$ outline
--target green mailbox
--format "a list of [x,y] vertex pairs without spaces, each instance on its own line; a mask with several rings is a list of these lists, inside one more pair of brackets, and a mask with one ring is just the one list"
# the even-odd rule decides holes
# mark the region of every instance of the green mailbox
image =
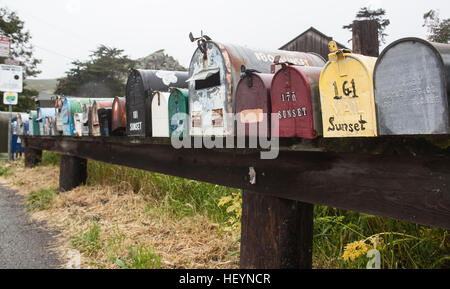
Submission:
[[189,91],[186,89],[181,89],[173,88],[170,95],[168,107],[169,113],[169,127],[170,137],[175,136],[181,137],[185,137],[189,135],[189,109],[188,105],[189,99]]

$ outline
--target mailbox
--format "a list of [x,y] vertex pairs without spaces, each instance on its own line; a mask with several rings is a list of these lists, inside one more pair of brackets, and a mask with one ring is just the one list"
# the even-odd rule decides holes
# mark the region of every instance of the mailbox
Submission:
[[31,111],[30,114],[31,125],[30,126],[30,135],[32,135],[36,136],[40,135],[40,133],[39,122],[37,121],[38,115],[37,111]]
[[152,137],[169,137],[169,126],[168,103],[170,94],[165,92],[156,92],[153,98],[152,103],[151,109]]
[[172,89],[169,99],[169,108],[168,106],[169,114],[169,129],[170,137],[175,136],[181,137],[185,137],[189,135],[189,112],[188,107],[189,93],[187,89],[179,89],[175,88],[177,89]]
[[112,112],[111,129],[111,135],[114,136],[125,136],[126,134],[127,123],[126,118],[126,100],[125,98],[115,97],[113,104]]
[[38,116],[37,115],[37,120],[39,123],[39,127],[40,135],[47,136],[55,135],[56,128],[55,117],[55,109],[53,108],[38,108],[37,112]]
[[55,103],[55,114],[56,130],[56,134],[58,135],[62,135],[63,128],[62,127],[62,108],[64,100],[64,97],[58,96],[56,96]]
[[75,126],[74,121],[74,117],[75,113],[82,113],[82,106],[85,104],[91,104],[92,100],[88,98],[70,98],[66,97],[63,102],[62,115],[63,135],[70,136],[74,135]]
[[322,72],[320,79],[320,89],[324,137],[332,138],[335,137],[373,137],[377,136],[377,127],[373,83],[373,70],[376,62],[376,58],[355,54],[346,49],[338,50],[334,42],[331,42],[329,60]]
[[[320,112],[319,79],[322,68],[316,67],[308,67],[289,65],[283,63],[281,69],[274,75],[271,86],[271,96],[272,114],[276,114],[279,121],[279,137],[296,137],[309,139],[313,139],[322,134],[322,120]],[[272,137],[277,137],[273,133]]]
[[[142,70],[133,70],[129,76],[126,88],[127,134],[129,136],[133,136],[148,137],[152,136],[152,118],[151,114],[153,109],[152,102],[155,93],[168,93],[170,87],[181,88],[187,88],[187,84],[188,72],[170,71]],[[166,110],[167,108],[167,101],[166,104]]]
[[90,125],[92,133],[92,136],[101,136],[100,124],[99,119],[98,113],[99,109],[112,109],[112,107],[114,99],[110,99],[110,100],[97,101],[96,100],[92,106],[91,115],[91,123]]
[[80,137],[83,136],[83,122],[82,124],[83,113],[75,113],[74,116],[74,131],[73,135],[76,136]]
[[236,110],[237,136],[243,136],[241,134],[240,128],[245,129],[244,136],[264,136],[266,137],[270,136],[271,122],[271,102],[270,95],[271,83],[273,78],[273,74],[266,74],[258,73],[247,70],[237,85],[236,96]]
[[92,103],[82,104],[82,120],[81,118],[82,126],[82,136],[88,136],[92,135],[92,132],[91,127],[92,129],[91,122],[92,122],[91,118],[92,108]]
[[102,108],[98,110],[98,115],[100,130],[101,136],[110,136],[111,134],[111,129],[112,113],[112,109],[104,108]]
[[272,51],[256,50],[236,45],[224,44],[209,40],[206,36],[198,40],[198,49],[194,52],[189,69],[189,108],[191,117],[190,132],[192,136],[211,135],[221,136],[234,135],[235,96],[243,65],[248,69],[252,69],[264,73],[270,73],[272,65],[276,56],[281,56],[282,61],[287,61],[298,65],[322,67],[326,62],[317,54],[276,50]]
[[417,38],[405,38],[394,42],[384,49],[377,61],[374,74],[375,98],[377,110],[379,135],[419,135],[450,134],[450,115],[449,106],[450,84],[450,44],[433,43]]

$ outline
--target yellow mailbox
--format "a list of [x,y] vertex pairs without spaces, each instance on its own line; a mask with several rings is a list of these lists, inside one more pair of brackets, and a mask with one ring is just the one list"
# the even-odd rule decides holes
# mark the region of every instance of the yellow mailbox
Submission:
[[329,45],[330,49],[329,60],[322,71],[319,86],[320,90],[324,137],[373,137],[377,136],[376,109],[375,106],[373,84],[373,71],[377,58],[355,54],[346,49],[338,50],[336,43],[332,41]]

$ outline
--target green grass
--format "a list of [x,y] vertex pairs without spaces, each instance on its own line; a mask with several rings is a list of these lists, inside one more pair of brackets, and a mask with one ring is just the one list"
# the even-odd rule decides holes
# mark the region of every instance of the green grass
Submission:
[[46,166],[54,166],[59,165],[60,159],[60,154],[55,153],[47,151],[43,151],[41,165]]
[[73,247],[78,250],[82,253],[86,253],[88,256],[92,256],[96,254],[104,245],[100,242],[100,229],[97,223],[93,222],[90,228],[86,232],[82,232],[77,236],[73,237],[71,242]]
[[8,168],[0,167],[0,176],[4,177],[8,177],[12,175],[13,173],[12,169],[10,168]]
[[56,193],[52,190],[48,189],[40,189],[40,190],[33,192],[28,196],[27,200],[27,204],[26,206],[28,211],[40,211],[45,210],[51,208],[54,202],[56,197]]
[[131,247],[130,246],[129,251],[130,256],[127,258],[116,258],[115,264],[122,269],[161,269],[161,256],[157,255],[154,248],[151,249],[141,245],[139,245],[135,248]]

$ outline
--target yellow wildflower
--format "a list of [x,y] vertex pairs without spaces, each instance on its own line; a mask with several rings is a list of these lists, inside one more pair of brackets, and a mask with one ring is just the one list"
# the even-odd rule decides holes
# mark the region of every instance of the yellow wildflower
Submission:
[[366,254],[369,248],[369,246],[362,241],[356,241],[346,245],[344,250],[343,257],[344,261],[348,262],[349,260],[352,261],[361,256]]

